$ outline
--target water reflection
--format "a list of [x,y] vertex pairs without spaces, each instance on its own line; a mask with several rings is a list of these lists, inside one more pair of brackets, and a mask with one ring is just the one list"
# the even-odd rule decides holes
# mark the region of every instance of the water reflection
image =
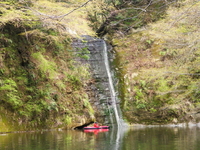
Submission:
[[190,128],[184,127],[149,127],[145,128],[137,128],[131,129],[128,133],[125,138],[130,142],[125,142],[122,149],[125,150],[131,149],[132,150],[200,150],[200,129],[197,127]]
[[141,128],[135,127],[125,130],[119,129],[112,127],[109,131],[105,132],[101,132],[95,133],[92,132],[86,133],[83,131],[56,131],[36,132],[18,133],[0,134],[0,150],[200,150],[200,128],[196,127],[189,128],[185,127],[151,127]]

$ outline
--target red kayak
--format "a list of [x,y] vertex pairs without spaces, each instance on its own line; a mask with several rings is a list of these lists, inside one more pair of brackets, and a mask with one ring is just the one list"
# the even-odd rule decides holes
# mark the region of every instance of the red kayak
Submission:
[[98,126],[100,127],[88,126],[90,127],[85,127],[82,129],[87,130],[96,130],[105,129],[109,129],[111,127],[107,126]]
[[99,132],[108,132],[110,130],[108,129],[87,129],[83,131],[86,133],[93,133],[97,135]]

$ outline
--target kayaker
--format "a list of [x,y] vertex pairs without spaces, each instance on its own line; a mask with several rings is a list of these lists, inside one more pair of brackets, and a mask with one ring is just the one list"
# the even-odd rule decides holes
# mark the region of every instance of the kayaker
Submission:
[[99,127],[98,123],[96,122],[95,121],[93,126],[97,128]]

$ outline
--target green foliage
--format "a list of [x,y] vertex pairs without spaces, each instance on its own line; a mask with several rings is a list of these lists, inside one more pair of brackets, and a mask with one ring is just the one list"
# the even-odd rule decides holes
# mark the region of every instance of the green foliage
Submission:
[[0,90],[5,90],[12,91],[16,90],[17,86],[17,84],[15,83],[16,82],[11,79],[7,79],[3,81],[1,81],[2,87],[1,85]]
[[143,99],[144,97],[144,95],[142,89],[138,89],[136,88],[134,89],[136,93],[135,96],[136,100]]
[[64,124],[70,125],[72,122],[72,118],[70,116],[66,116],[64,122],[66,123]]
[[90,116],[93,116],[94,115],[94,111],[89,101],[88,95],[86,93],[85,96],[84,94],[82,99],[84,103],[84,105],[87,109],[88,108]]
[[0,75],[2,76],[4,73],[4,69],[0,69]]
[[1,85],[0,90],[3,94],[4,92],[3,96],[3,100],[4,102],[9,104],[11,107],[11,109],[15,109],[19,108],[22,104],[22,101],[20,100],[20,96],[17,89],[17,85],[15,81],[11,79],[6,79],[4,80],[0,80],[1,81]]
[[51,61],[48,61],[41,52],[35,52],[37,53],[33,53],[32,56],[38,63],[38,66],[42,74],[42,77],[49,77],[50,79],[54,78],[54,77],[56,74],[56,66],[55,62]]
[[167,79],[162,78],[158,80],[156,80],[155,85],[156,88],[157,86],[157,90],[160,92],[165,92],[169,90],[171,88],[168,86],[168,82]]
[[68,74],[67,76],[68,82],[69,82],[73,85],[73,89],[76,90],[80,89],[80,87],[82,84],[79,78],[76,76]]
[[74,90],[78,90],[83,86],[84,86],[86,81],[90,79],[91,77],[89,70],[89,66],[80,64],[81,63],[76,63],[72,61],[72,63],[71,61],[72,65],[71,69],[73,72],[71,74],[67,73],[65,73],[67,83],[68,82],[72,84],[70,85],[72,85]]
[[175,57],[179,54],[177,54],[177,50],[173,49],[164,49],[158,53],[162,56],[161,60],[171,60],[175,58],[177,58]]
[[193,31],[191,29],[183,24],[183,25],[178,28],[177,27],[177,32],[182,33],[187,33]]
[[145,103],[137,103],[136,109],[137,108],[138,109],[142,109],[146,108],[146,107]]
[[78,57],[82,58],[86,60],[89,60],[90,56],[89,57],[90,52],[87,47],[83,47],[85,48],[78,48],[78,51],[76,52],[77,54],[76,53],[77,57]]
[[190,98],[191,101],[195,103],[199,103],[200,101],[200,84],[197,82],[191,82],[191,83],[188,87],[188,89],[186,93],[186,97]]

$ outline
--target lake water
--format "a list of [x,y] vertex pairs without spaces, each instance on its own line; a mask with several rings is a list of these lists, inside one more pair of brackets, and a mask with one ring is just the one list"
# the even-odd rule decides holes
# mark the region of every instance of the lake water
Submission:
[[80,130],[72,130],[52,131],[15,133],[0,134],[0,150],[200,150],[200,128],[195,126],[191,127],[131,127],[130,129],[117,131],[119,129],[112,128],[107,132],[86,133]]

